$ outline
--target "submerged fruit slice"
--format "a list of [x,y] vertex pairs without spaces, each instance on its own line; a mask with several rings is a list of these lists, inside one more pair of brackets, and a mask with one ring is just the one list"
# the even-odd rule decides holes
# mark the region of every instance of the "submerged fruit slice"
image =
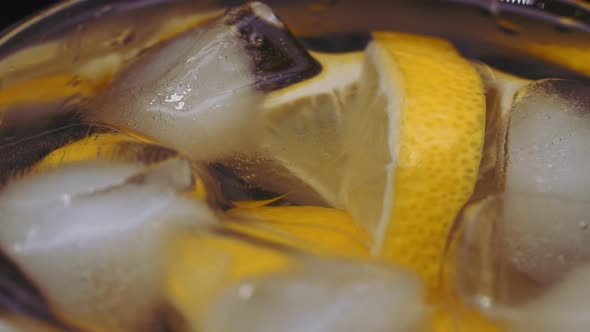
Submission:
[[281,243],[294,246],[313,253],[355,257],[369,257],[370,236],[365,230],[355,225],[349,215],[342,211],[323,207],[301,206],[263,207],[253,208],[236,208],[228,211],[227,215],[238,220],[231,222],[231,227],[261,238],[271,239],[275,238],[280,239]]
[[539,58],[575,71],[590,77],[590,63],[588,59],[590,56],[590,47],[586,44],[568,44],[560,42],[550,41],[537,41],[529,41],[522,43],[507,43],[509,47],[522,52],[536,58]]
[[358,98],[347,119],[347,136],[346,145],[352,155],[344,182],[342,193],[344,204],[357,222],[368,227],[375,237],[374,253],[407,267],[421,275],[430,291],[439,287],[439,269],[444,259],[445,245],[456,214],[472,193],[476,180],[482,152],[485,124],[485,98],[481,78],[471,64],[458,53],[449,42],[436,38],[399,33],[374,33],[374,40],[368,47],[360,83]]
[[265,275],[279,271],[284,271],[292,267],[294,263],[291,257],[278,246],[262,241],[246,237],[230,230],[217,230],[217,232],[187,234],[171,244],[168,253],[170,257],[166,285],[168,297],[171,303],[182,315],[186,320],[192,331],[199,331],[203,329],[202,322],[206,320],[208,307],[222,291],[244,279]]
[[[346,157],[342,143],[342,124],[346,106],[353,102],[362,65],[363,52],[333,54],[311,53],[322,65],[322,72],[314,78],[275,92],[264,99],[265,123],[264,146],[277,161],[290,172],[303,180],[332,206],[341,207],[337,194],[339,190],[344,162]],[[295,193],[290,193],[291,200]]]
[[54,150],[46,156],[38,163],[33,168],[33,172],[39,172],[43,170],[57,167],[62,164],[97,159],[109,159],[115,156],[117,152],[121,153],[121,143],[137,143],[132,137],[113,131],[114,132],[94,133],[82,139],[73,142],[61,148]]
[[288,193],[288,200],[304,205],[327,205],[335,207],[342,207],[338,194],[346,158],[345,148],[342,143],[342,127],[343,119],[346,115],[346,107],[353,102],[362,65],[363,53],[357,52],[334,54],[311,52],[312,56],[321,64],[322,70],[318,75],[287,87],[272,92],[264,96],[261,107],[262,112],[260,138],[257,154],[241,156],[229,160],[224,163],[248,183],[269,191],[279,193]]
[[63,75],[39,79],[10,87],[0,91],[0,103],[3,109],[8,106],[20,105],[30,103],[42,103],[59,101],[63,103],[67,98],[80,97],[87,97],[92,95],[105,84],[105,82],[95,81],[85,78],[78,77],[74,75]]
[[[68,164],[98,160],[112,162],[137,163],[150,164],[177,157],[182,158],[176,151],[160,146],[146,143],[132,136],[107,128],[88,126],[89,135],[65,145],[51,152],[24,173],[29,174],[41,173]],[[192,176],[190,188],[186,193],[194,198],[203,199],[207,198],[203,172],[197,172],[196,165],[191,165]]]

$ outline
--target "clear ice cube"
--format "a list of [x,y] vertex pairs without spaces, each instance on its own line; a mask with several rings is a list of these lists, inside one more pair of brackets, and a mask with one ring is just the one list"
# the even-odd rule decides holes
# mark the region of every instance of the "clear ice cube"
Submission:
[[498,139],[502,132],[506,126],[505,122],[509,117],[510,112],[515,95],[520,89],[530,83],[531,81],[506,73],[479,62],[473,62],[474,66],[480,75],[484,84],[486,99],[486,126],[482,160],[480,166],[477,182],[473,198],[477,199],[498,191],[501,187],[498,183],[498,149],[499,145],[503,144],[503,140]]
[[274,90],[296,82],[319,71],[319,65],[306,51],[289,32],[283,24],[267,6],[257,2],[251,2],[242,6],[231,9],[222,17],[151,50],[126,70],[122,71],[112,85],[90,105],[84,117],[86,121],[98,122],[141,134],[189,155],[196,160],[215,161],[239,152],[248,152],[256,148],[256,136],[262,123],[259,107],[261,92]]
[[403,332],[418,331],[426,312],[422,299],[422,285],[416,277],[404,271],[388,268],[371,263],[322,259],[304,259],[303,267],[284,273],[279,273],[243,280],[233,287],[227,289],[210,308],[204,332],[228,332],[232,331],[255,332],[272,332],[276,331],[293,332],[356,332],[360,331],[373,332]]
[[462,294],[485,310],[504,306],[510,308],[532,301],[551,289],[579,267],[587,264],[590,260],[590,251],[587,244],[590,239],[589,221],[590,211],[590,174],[586,171],[590,159],[590,86],[585,82],[551,79],[532,82],[517,92],[510,111],[504,122],[505,126],[500,132],[505,134],[498,146],[499,179],[503,193],[491,195],[473,203],[464,209],[460,219],[464,227],[462,248],[459,252],[458,286]]
[[163,248],[179,232],[215,221],[215,217],[205,204],[182,195],[192,187],[194,181],[189,161],[178,158],[172,158],[149,165],[97,160],[67,164],[52,170],[11,182],[0,193],[0,247],[25,273],[41,291],[58,314],[75,325],[114,331],[145,331],[158,318]]
[[590,309],[590,288],[587,283],[590,277],[590,268],[587,264],[571,272],[559,283],[553,287],[540,297],[514,309],[504,309],[499,311],[505,315],[506,320],[507,332],[552,332],[556,331],[583,332],[590,330],[590,318],[587,313]]
[[590,160],[590,85],[581,82],[553,79],[537,81],[519,91],[514,102],[507,129],[504,187],[506,192],[504,198],[504,230],[506,255],[520,258],[515,260],[515,267],[532,279],[542,284],[554,282],[566,271],[573,268],[582,262],[590,260],[590,250],[586,244],[590,238],[590,231],[586,230],[590,219],[590,173],[588,167]]

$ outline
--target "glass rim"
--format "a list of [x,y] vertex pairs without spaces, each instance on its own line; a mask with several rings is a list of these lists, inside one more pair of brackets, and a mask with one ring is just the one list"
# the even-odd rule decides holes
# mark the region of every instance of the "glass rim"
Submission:
[[46,8],[31,14],[17,21],[0,31],[0,47],[2,47],[5,43],[32,26],[38,23],[44,19],[61,11],[66,10],[73,6],[82,2],[91,1],[89,0],[63,0],[59,2],[51,5]]

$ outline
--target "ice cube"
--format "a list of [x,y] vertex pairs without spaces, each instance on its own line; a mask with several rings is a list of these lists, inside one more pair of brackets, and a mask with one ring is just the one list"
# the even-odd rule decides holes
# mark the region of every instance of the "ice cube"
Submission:
[[319,65],[297,41],[269,8],[259,2],[251,2],[242,6],[231,9],[220,19],[194,30],[150,51],[123,72],[103,94],[98,96],[96,103],[89,105],[85,117],[86,121],[99,122],[130,131],[138,132],[163,144],[175,148],[197,160],[214,161],[234,154],[253,150],[261,122],[259,108],[260,92],[273,90],[296,82],[319,71]]
[[580,332],[590,331],[590,318],[587,313],[590,309],[590,288],[588,284],[590,277],[590,266],[586,265],[575,270],[569,273],[565,279],[540,297],[531,301],[524,305],[516,308],[499,310],[498,314],[502,316],[507,320],[507,332],[553,332],[557,331]]
[[590,249],[586,244],[590,239],[590,233],[586,226],[590,219],[590,173],[587,168],[590,162],[590,84],[566,80],[548,79],[534,82],[519,91],[515,99],[507,128],[504,182],[503,231],[505,256],[514,258],[514,267],[530,278],[544,285],[558,280],[563,273],[590,259]]
[[147,331],[158,317],[161,276],[163,246],[178,232],[214,221],[215,217],[204,203],[179,195],[192,188],[193,180],[190,162],[179,158],[172,158],[149,166],[119,162],[91,161],[68,164],[50,171],[12,182],[0,192],[0,247],[26,274],[39,288],[55,311],[77,326],[112,331]]
[[476,62],[472,63],[480,75],[484,84],[486,99],[486,127],[483,154],[478,176],[478,182],[475,189],[474,198],[479,198],[494,192],[498,191],[499,187],[497,178],[498,172],[498,146],[503,144],[503,140],[498,139],[506,125],[515,95],[520,89],[531,82],[531,81],[506,73],[482,63]]
[[588,215],[590,202],[541,193],[518,193],[514,192],[490,196],[468,205],[463,211],[461,219],[463,225],[461,249],[458,253],[456,276],[455,282],[461,296],[468,301],[476,303],[486,310],[499,306],[513,306],[527,301],[538,296],[564,277],[569,271],[587,263],[589,253],[586,245],[588,241],[587,224],[577,222],[579,215]]
[[579,199],[586,197],[590,191],[590,173],[586,171],[590,156],[590,146],[587,142],[590,137],[590,85],[581,82],[553,79],[538,81],[531,84],[519,92],[513,105],[510,121],[508,125],[507,142],[506,191],[535,192],[545,192]]
[[3,314],[0,317],[0,322],[4,320],[13,324],[20,325],[21,321],[13,322],[14,319],[27,317],[26,322],[35,320],[41,324],[45,323],[57,328],[70,329],[53,314],[45,301],[39,291],[13,262],[0,251],[0,310]]
[[232,331],[255,332],[272,332],[276,331],[293,332],[347,332],[418,331],[425,314],[425,307],[422,301],[422,285],[416,277],[403,271],[363,262],[310,259],[306,261],[302,269],[243,280],[238,284],[226,290],[210,308],[204,332],[227,332]]

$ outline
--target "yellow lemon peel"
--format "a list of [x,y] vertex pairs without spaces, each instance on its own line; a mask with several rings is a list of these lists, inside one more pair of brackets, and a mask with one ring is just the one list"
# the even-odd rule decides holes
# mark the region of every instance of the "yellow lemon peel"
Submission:
[[227,215],[233,219],[232,225],[244,232],[263,238],[280,242],[287,245],[318,254],[357,257],[368,257],[371,238],[365,230],[355,225],[349,215],[342,211],[335,209],[311,206],[282,206],[280,207],[262,207],[246,209],[242,208],[236,208],[228,211]]

